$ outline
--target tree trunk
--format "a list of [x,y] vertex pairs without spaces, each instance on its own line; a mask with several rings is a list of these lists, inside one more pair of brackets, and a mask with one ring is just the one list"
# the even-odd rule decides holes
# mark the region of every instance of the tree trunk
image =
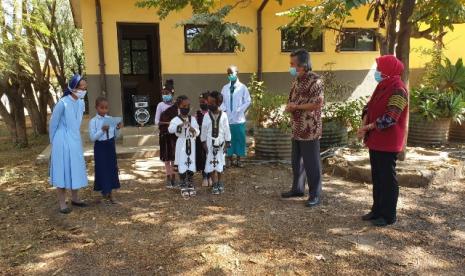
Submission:
[[[16,124],[13,116],[8,111],[5,105],[0,100],[0,115],[7,126],[8,130],[10,134],[11,142],[15,144],[17,143],[17,139]],[[0,96],[1,98],[1,94]]]
[[[403,0],[401,8],[401,12],[399,22],[399,29],[397,41],[398,41],[398,45],[396,51],[396,56],[403,62],[404,66],[404,71],[402,75],[402,78],[408,88],[409,86],[409,66],[410,44],[412,29],[412,24],[410,18],[413,12],[415,4],[415,0]],[[406,156],[406,151],[405,147],[398,157],[400,161],[405,160]],[[407,112],[407,130],[405,136],[405,145],[407,144],[409,117],[409,112]]]
[[397,37],[396,29],[397,21],[398,8],[399,4],[397,3],[401,0],[397,0],[395,1],[391,1],[389,5],[388,4],[386,22],[386,32],[387,54],[394,54]]
[[47,131],[46,122],[43,117],[40,111],[34,96],[34,92],[32,88],[31,84],[25,84],[23,85],[24,89],[24,102],[25,106],[28,111],[31,121],[34,132],[34,134],[38,135],[42,135],[47,134]]
[[10,94],[8,98],[10,102],[10,111],[14,120],[15,125],[14,126],[10,133],[16,132],[16,139],[15,143],[21,147],[27,147],[28,143],[26,127],[26,119],[24,111],[24,106],[23,97],[16,95],[11,95],[14,93],[19,93],[19,89],[15,86],[15,91],[8,93]]
[[409,64],[410,46],[410,42],[412,30],[412,22],[409,20],[413,12],[415,4],[415,0],[403,0],[402,3],[400,16],[399,21],[399,30],[397,39],[398,45],[397,44],[396,54],[397,58],[403,62],[405,68],[403,73],[402,78],[406,85],[408,86],[409,82]]

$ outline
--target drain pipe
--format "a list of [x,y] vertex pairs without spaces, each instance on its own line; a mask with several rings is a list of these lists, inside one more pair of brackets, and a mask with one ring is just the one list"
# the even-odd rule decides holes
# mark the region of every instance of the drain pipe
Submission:
[[257,77],[258,81],[261,81],[263,77],[263,62],[262,31],[262,12],[266,6],[269,1],[270,0],[263,0],[263,1],[257,11]]
[[105,62],[104,53],[103,32],[102,27],[103,23],[102,18],[102,12],[100,0],[96,0],[95,2],[96,8],[96,23],[97,27],[98,43],[99,58],[100,80],[100,89],[101,95],[106,96],[106,81]]

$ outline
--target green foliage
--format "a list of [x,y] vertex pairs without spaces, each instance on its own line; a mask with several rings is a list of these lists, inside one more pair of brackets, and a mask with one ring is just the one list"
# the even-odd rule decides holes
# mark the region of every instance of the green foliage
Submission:
[[252,119],[256,127],[267,128],[278,128],[286,130],[290,127],[290,113],[284,112],[285,106],[287,103],[287,97],[283,95],[273,94],[266,91],[263,81],[258,81],[256,75],[253,74],[249,83],[248,86],[252,99],[252,104],[249,110],[248,114]]
[[[286,16],[291,18],[291,22],[280,28],[298,28],[312,26],[308,29],[311,33],[313,38],[317,38],[325,29],[329,29],[337,31],[339,42],[342,38],[340,36],[344,24],[352,22],[349,18],[351,14],[350,12],[356,1],[332,0],[324,0],[316,2],[315,5],[302,4],[294,7],[286,11],[276,14],[279,16]],[[350,5],[346,2],[350,2]]]
[[136,6],[140,8],[152,8],[157,10],[156,12],[160,19],[164,19],[173,11],[180,11],[188,6],[192,8],[194,14],[200,13],[204,13],[208,12],[212,8],[213,8],[215,4],[215,0],[140,0],[136,2]]
[[324,84],[325,98],[326,102],[334,102],[343,101],[347,99],[353,91],[353,87],[350,83],[346,82],[342,82],[338,81],[336,75],[331,67],[334,64],[330,63],[325,64],[327,69],[320,74],[323,80]]
[[244,46],[238,39],[238,35],[243,34],[247,34],[253,31],[250,27],[244,26],[236,22],[229,22],[225,19],[233,9],[241,5],[248,5],[250,1],[244,0],[239,0],[233,5],[226,5],[216,9],[216,1],[212,0],[141,0],[136,2],[136,7],[147,8],[153,8],[157,9],[157,15],[163,20],[173,11],[179,11],[189,6],[192,8],[193,16],[176,24],[176,26],[184,26],[188,24],[202,25],[202,32],[195,36],[191,43],[196,48],[203,48],[203,45],[216,41],[219,49],[233,49],[241,51],[245,50]]
[[323,122],[337,121],[348,128],[350,132],[354,132],[360,128],[361,124],[362,114],[363,108],[367,102],[367,98],[358,98],[358,99],[341,102],[337,102],[327,103],[323,108]]
[[426,48],[421,47],[413,50],[421,55],[425,59],[431,58],[431,60],[425,64],[425,70],[421,79],[422,85],[428,87],[433,87],[437,85],[440,81],[440,72],[439,68],[441,67],[441,63],[444,57],[442,48],[436,47],[430,48]]
[[458,59],[454,65],[448,58],[446,58],[443,65],[441,64],[438,69],[439,81],[438,85],[440,90],[445,91],[449,91],[455,93],[459,93],[465,96],[465,69],[462,58]]
[[[416,1],[414,13],[411,18],[412,22],[414,22],[414,32],[425,38],[434,39],[435,36],[440,35],[445,31],[449,30],[453,31],[454,27],[454,24],[465,23],[465,5],[463,0],[423,0],[421,1]],[[433,37],[427,37],[431,35]]]
[[420,114],[429,120],[434,120],[440,118],[451,118],[457,122],[461,122],[464,120],[465,108],[465,101],[461,93],[453,93],[442,91],[436,88],[424,87],[412,89],[410,98],[411,112]]
[[245,47],[239,42],[238,37],[239,34],[246,34],[252,32],[251,28],[235,23],[226,22],[225,17],[230,13],[233,8],[231,5],[227,5],[214,12],[205,12],[194,14],[190,19],[179,22],[176,26],[182,26],[190,24],[202,26],[202,32],[195,36],[191,42],[195,48],[203,48],[203,45],[211,42],[212,41],[218,41],[218,48],[224,48],[228,49],[232,48],[240,51],[244,51]]
[[436,46],[431,49],[422,49],[416,50],[421,52],[425,56],[431,56],[431,60],[425,66],[425,72],[422,78],[422,85],[412,90],[411,95],[410,108],[411,112],[420,114],[430,120],[441,118],[451,118],[460,123],[465,120],[465,67],[460,57],[454,64],[448,58],[444,58],[441,47]]

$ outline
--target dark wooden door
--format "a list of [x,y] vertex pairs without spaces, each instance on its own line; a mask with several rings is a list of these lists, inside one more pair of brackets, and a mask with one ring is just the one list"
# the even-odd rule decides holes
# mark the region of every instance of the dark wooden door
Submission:
[[160,90],[161,92],[161,77],[159,41],[159,29],[157,24],[144,24],[118,23],[118,38],[120,70],[122,92],[123,114],[125,125],[136,125],[134,118],[134,107],[132,99],[132,95],[147,95],[149,98],[149,105],[148,109],[151,115],[149,123],[153,125],[156,106],[161,99]]

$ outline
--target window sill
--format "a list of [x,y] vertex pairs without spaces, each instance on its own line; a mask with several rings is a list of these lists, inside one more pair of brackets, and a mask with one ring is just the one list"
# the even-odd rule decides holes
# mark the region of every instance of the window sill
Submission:
[[204,55],[211,56],[218,56],[220,55],[235,56],[239,54],[236,52],[223,52],[225,53],[219,52],[210,52],[212,53],[206,52],[184,52],[184,55],[187,56],[200,56]]
[[338,53],[343,54],[371,54],[378,53],[379,55],[379,51],[375,50],[376,51],[342,51],[342,50]]
[[[323,55],[328,53],[326,52],[322,51],[324,52],[309,52],[311,56],[312,55]],[[293,51],[287,52],[285,52],[281,51],[280,54],[283,55],[289,56],[292,52]]]

